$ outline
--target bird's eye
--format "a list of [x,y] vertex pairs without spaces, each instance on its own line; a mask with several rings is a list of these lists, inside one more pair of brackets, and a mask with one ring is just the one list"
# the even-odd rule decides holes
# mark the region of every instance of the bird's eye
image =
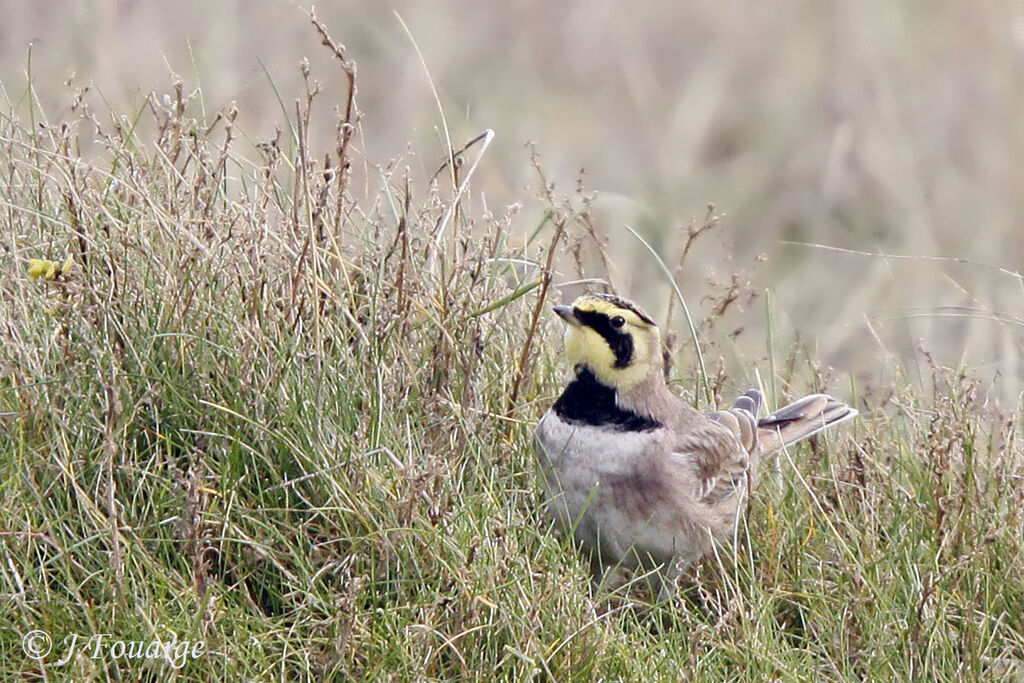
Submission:
[[626,321],[622,316],[616,316],[610,319],[610,323],[612,327],[617,329],[623,327]]

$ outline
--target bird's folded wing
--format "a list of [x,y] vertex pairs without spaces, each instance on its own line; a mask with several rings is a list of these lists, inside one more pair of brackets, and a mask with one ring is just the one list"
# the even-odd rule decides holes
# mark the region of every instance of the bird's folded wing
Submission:
[[710,421],[697,427],[689,429],[676,437],[672,450],[672,462],[676,465],[689,468],[696,483],[694,494],[696,500],[706,504],[713,504],[736,493],[745,481],[750,461],[749,452],[744,445],[744,435],[753,440],[755,432],[746,415],[737,415],[732,411],[722,411],[719,420]]
[[756,390],[750,390],[736,401],[732,408],[727,410],[704,412],[705,416],[729,429],[748,453],[753,453],[757,447],[758,429],[758,416],[762,399],[760,393]]

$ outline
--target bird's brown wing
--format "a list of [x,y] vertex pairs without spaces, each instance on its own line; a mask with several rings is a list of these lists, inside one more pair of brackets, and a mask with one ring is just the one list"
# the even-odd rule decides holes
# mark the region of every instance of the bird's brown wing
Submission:
[[704,413],[705,416],[729,429],[748,453],[754,453],[758,445],[758,415],[761,403],[761,393],[755,390],[751,390],[739,398],[731,409],[720,411],[712,411]]
[[711,504],[733,494],[744,484],[752,456],[756,457],[758,445],[757,415],[760,409],[761,397],[759,392],[752,390],[740,398],[729,410],[704,412],[710,422],[695,429],[689,430],[678,437],[676,452],[688,453],[695,463],[700,484],[698,500]]
[[695,485],[693,496],[696,501],[710,505],[736,493],[745,481],[750,462],[749,452],[742,447],[735,434],[726,427],[710,421],[677,436],[672,449],[672,461],[689,469]]

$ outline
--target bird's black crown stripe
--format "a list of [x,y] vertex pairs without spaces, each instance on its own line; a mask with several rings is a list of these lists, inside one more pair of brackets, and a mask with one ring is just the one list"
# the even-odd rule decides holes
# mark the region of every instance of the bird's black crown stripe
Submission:
[[616,389],[600,383],[589,369],[579,366],[576,370],[576,377],[566,388],[553,407],[557,415],[568,422],[608,428],[618,431],[649,431],[662,426],[658,421],[621,408],[616,401]]
[[652,318],[636,306],[633,302],[613,294],[606,294],[596,293],[589,296],[606,301],[623,310],[629,310],[636,314],[641,320],[650,325],[657,325]]
[[628,332],[624,332],[612,326],[610,317],[604,313],[593,311],[583,310],[577,307],[574,311],[575,316],[581,323],[593,329],[604,338],[616,357],[615,368],[624,368],[629,366],[633,358],[634,348],[632,336]]

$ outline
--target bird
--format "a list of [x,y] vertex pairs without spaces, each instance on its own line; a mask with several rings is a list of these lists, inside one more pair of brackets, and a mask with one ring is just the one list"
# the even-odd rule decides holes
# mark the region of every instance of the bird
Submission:
[[762,394],[754,388],[744,394],[729,409],[700,412],[673,393],[666,384],[661,336],[655,321],[633,302],[615,294],[587,293],[568,305],[554,305],[553,310],[566,324],[564,354],[573,370],[572,378],[535,427],[534,438],[544,502],[555,527],[567,534],[589,559],[593,587],[602,586],[611,571],[621,567],[646,570],[661,602],[676,594],[679,576],[711,550],[714,543],[731,537],[765,458],[789,445],[856,416],[859,411],[826,394],[810,394],[761,418]]

